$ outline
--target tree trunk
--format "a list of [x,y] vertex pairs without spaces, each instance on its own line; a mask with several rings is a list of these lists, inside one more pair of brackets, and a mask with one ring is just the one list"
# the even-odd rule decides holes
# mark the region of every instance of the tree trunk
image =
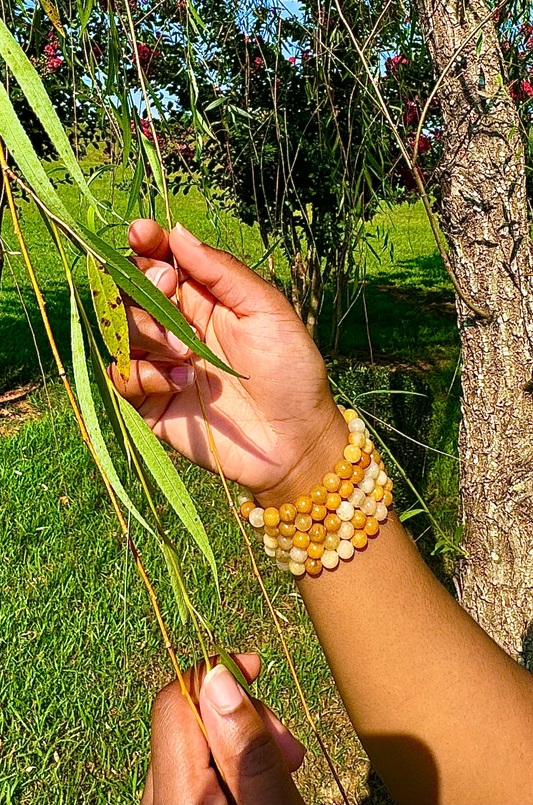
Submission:
[[304,258],[299,250],[296,254],[291,265],[292,297],[291,301],[296,311],[302,320],[312,338],[316,340],[318,336],[318,313],[322,297],[323,289],[322,277],[320,267],[320,261],[314,249],[309,248]]
[[[502,55],[488,7],[480,0],[464,3],[450,0],[417,0],[436,75],[440,75],[459,46],[471,36],[438,93],[443,110],[445,151],[442,175],[442,206],[441,225],[449,245],[451,263],[464,295],[491,314],[488,320],[477,318],[463,301],[457,297],[457,311],[462,347],[462,423],[459,443],[461,516],[465,526],[463,546],[468,555],[459,564],[456,584],[461,604],[514,659],[530,664],[529,636],[533,620],[533,347],[532,295],[533,253],[527,213],[524,158],[517,111],[507,89]],[[489,15],[481,34],[474,29]]]

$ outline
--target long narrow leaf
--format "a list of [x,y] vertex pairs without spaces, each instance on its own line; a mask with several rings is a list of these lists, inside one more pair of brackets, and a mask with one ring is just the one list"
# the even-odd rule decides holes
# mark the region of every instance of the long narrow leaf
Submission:
[[95,310],[100,331],[103,339],[111,355],[115,358],[117,369],[121,376],[128,380],[130,372],[129,339],[128,324],[124,304],[115,282],[106,270],[95,261],[92,255],[88,255],[87,260],[88,275]]
[[168,542],[162,542],[161,547],[165,560],[175,598],[182,623],[186,625],[189,615],[181,584],[179,579],[180,571],[178,558],[172,545]]

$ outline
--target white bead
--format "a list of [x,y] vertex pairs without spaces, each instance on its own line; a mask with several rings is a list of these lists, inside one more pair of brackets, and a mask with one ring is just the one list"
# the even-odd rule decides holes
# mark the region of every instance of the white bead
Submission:
[[291,560],[296,563],[301,564],[305,563],[308,556],[306,551],[295,546],[290,551]]
[[350,440],[350,444],[351,444],[362,449],[365,443],[366,439],[363,433],[354,431],[352,436]]
[[278,537],[278,545],[282,550],[286,551],[290,551],[292,547],[293,543],[291,537],[285,537],[282,536]]
[[254,499],[252,493],[248,491],[250,490],[243,489],[239,494],[237,500],[238,500],[239,508],[244,503],[248,501],[253,501]]
[[365,475],[367,475],[373,479],[376,480],[380,472],[379,466],[376,462],[372,461],[368,467],[365,471]]
[[377,503],[375,515],[376,519],[380,522],[384,521],[388,515],[388,511],[386,506],[381,501]]
[[336,513],[342,521],[349,521],[354,515],[355,510],[353,505],[346,500],[342,502],[336,511]]
[[379,485],[384,486],[387,480],[387,475],[385,471],[384,470],[380,470],[379,474],[377,477],[376,481]]
[[295,576],[302,576],[306,572],[305,567],[303,563],[299,563],[292,561],[288,562],[288,567],[291,573]]
[[256,528],[263,527],[264,525],[264,509],[260,507],[256,507],[250,512],[249,517],[249,521],[252,526]]
[[271,558],[275,558],[277,549],[271,549],[265,546],[264,550],[265,550],[266,555],[270,557]]
[[374,445],[372,441],[367,437],[364,447],[364,451],[370,454],[372,453],[374,449]]
[[263,542],[264,546],[272,550],[275,550],[278,546],[278,541],[276,537],[271,537],[267,535],[264,535],[263,540]]
[[284,563],[277,560],[276,561],[276,565],[279,570],[286,572],[289,570],[289,565],[288,563]]
[[336,550],[325,550],[321,558],[322,565],[327,569],[334,569],[338,565],[339,561],[339,556]]
[[340,527],[337,532],[336,532],[340,539],[350,539],[353,537],[355,529],[351,522],[342,522]]
[[339,557],[344,560],[348,560],[353,556],[354,552],[354,547],[351,541],[342,540],[339,545],[336,551]]
[[348,502],[352,504],[354,507],[358,508],[362,502],[365,498],[365,491],[357,486],[352,494],[348,499]]
[[352,420],[351,420],[348,426],[350,432],[360,432],[364,433],[365,429],[365,425],[362,419],[358,417]]
[[363,502],[360,507],[364,514],[368,516],[372,516],[376,513],[377,504],[374,498],[370,497],[366,497],[366,498]]
[[374,480],[367,475],[357,486],[367,495],[373,491],[375,484]]

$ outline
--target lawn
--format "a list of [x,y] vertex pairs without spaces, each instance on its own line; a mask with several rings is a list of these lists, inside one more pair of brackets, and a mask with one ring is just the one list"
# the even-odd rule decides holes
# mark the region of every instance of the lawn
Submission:
[[[55,372],[31,290],[17,254],[9,254],[0,291],[0,393],[30,382],[39,387],[21,402],[0,404],[0,510],[1,566],[0,642],[2,655],[0,726],[0,802],[21,804],[137,803],[148,762],[150,706],[155,693],[172,675],[146,595],[127,554],[101,484],[77,431]],[[339,357],[326,357],[333,382],[370,414],[389,424],[378,428],[414,484],[425,494],[442,528],[453,535],[456,513],[457,478],[455,461],[424,449],[412,439],[455,454],[458,417],[458,342],[451,289],[420,206],[406,204],[380,213],[371,225],[375,255],[368,254],[363,290],[345,323]],[[180,528],[176,518],[161,505],[164,521],[182,548],[195,605],[212,622],[218,640],[229,649],[258,650],[264,666],[256,694],[268,702],[310,748],[299,781],[305,801],[322,805],[340,801],[308,730],[281,651],[216,478],[175,457],[201,513],[220,568],[221,602],[217,601],[206,565]],[[318,644],[295,589],[260,554],[259,563],[285,630],[311,706],[348,792],[370,805],[389,801],[378,778],[372,773],[346,718]],[[32,208],[23,203],[24,226],[58,343],[69,367],[68,294],[44,225]],[[173,199],[173,215],[205,241],[231,249],[251,264],[260,258],[263,250],[256,230],[240,226],[229,214],[216,229],[208,218],[203,198],[193,193]],[[170,627],[183,668],[197,655],[193,634],[179,624],[158,548],[134,527],[134,532]],[[424,516],[409,520],[425,555],[446,581],[448,568],[441,557],[430,557],[436,539]],[[414,495],[397,472],[399,511],[414,505]],[[109,175],[103,175],[93,186],[98,197],[109,197]],[[118,212],[125,210],[125,194],[118,186],[111,201]],[[111,231],[119,246],[125,246],[124,226]],[[62,190],[70,206],[77,204],[73,188]],[[384,231],[395,248],[393,255],[381,244]],[[75,267],[85,299],[84,266]],[[41,375],[34,340],[38,345],[46,383]],[[12,234],[6,225],[6,240],[16,252]]]

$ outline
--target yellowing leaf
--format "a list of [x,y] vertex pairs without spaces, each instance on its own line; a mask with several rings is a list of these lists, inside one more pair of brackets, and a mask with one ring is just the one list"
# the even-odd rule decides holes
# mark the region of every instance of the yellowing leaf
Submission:
[[66,37],[66,33],[62,25],[59,13],[57,9],[53,3],[49,0],[40,0],[42,8],[52,24],[56,29],[61,36],[65,38]]
[[113,279],[103,266],[96,261],[92,255],[88,255],[87,260],[88,275],[99,328],[107,348],[116,361],[117,370],[123,378],[127,380],[130,374],[129,337],[127,320],[124,305],[117,286]]

